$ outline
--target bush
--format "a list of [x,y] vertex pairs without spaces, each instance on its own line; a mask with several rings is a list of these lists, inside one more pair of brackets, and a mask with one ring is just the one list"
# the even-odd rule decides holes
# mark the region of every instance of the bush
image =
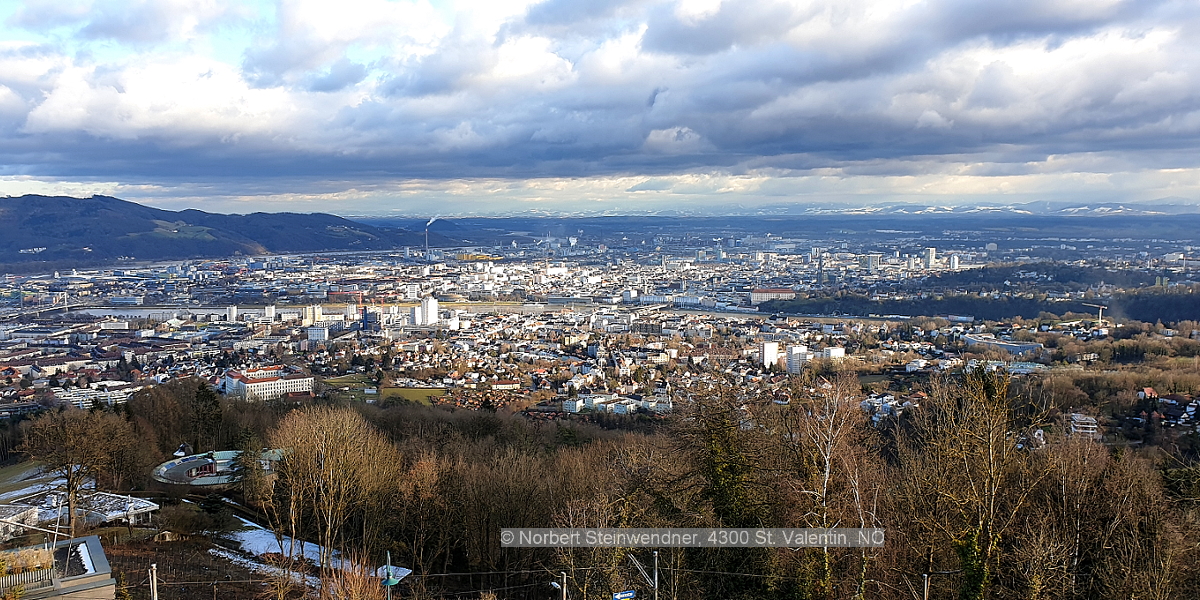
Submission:
[[173,506],[164,506],[160,511],[160,521],[163,529],[184,535],[192,535],[201,534],[210,535],[228,532],[233,529],[237,521],[227,510],[212,512],[205,511],[193,504],[186,503]]

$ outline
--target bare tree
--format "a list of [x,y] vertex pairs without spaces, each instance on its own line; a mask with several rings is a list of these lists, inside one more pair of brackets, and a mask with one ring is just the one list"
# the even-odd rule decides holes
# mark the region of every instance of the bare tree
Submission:
[[[1047,473],[1046,466],[1035,464],[1019,446],[1019,427],[1008,394],[1008,379],[1005,374],[977,370],[968,372],[961,386],[945,380],[936,381],[930,399],[916,415],[913,431],[899,446],[900,472],[893,491],[900,512],[907,514],[911,526],[907,528],[908,542],[925,547],[916,554],[924,557],[924,569],[933,570],[958,563],[959,595],[966,600],[982,600],[991,588],[1002,549],[1001,538],[1015,525],[1035,486]],[[944,555],[945,543],[952,551],[952,558]]]
[[293,534],[297,533],[296,524],[303,514],[311,514],[320,547],[320,565],[326,574],[333,564],[332,555],[336,548],[346,548],[346,527],[355,512],[360,512],[363,503],[371,500],[367,492],[375,487],[371,482],[379,475],[373,464],[397,464],[398,454],[393,446],[355,411],[346,408],[314,407],[289,414],[269,438],[271,445],[284,451],[276,469],[280,481],[289,491],[288,516]]
[[21,450],[32,458],[46,463],[48,467],[62,476],[68,507],[68,519],[71,537],[76,533],[78,493],[90,483],[101,480],[118,466],[118,461],[136,442],[132,426],[118,415],[102,412],[69,409],[40,415],[29,422]]

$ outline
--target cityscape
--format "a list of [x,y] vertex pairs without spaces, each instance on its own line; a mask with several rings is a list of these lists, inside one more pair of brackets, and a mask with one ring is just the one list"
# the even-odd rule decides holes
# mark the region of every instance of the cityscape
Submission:
[[[1042,399],[1046,429],[1025,430],[1016,447],[1042,448],[1063,436],[1113,448],[1193,443],[1200,428],[1200,401],[1188,382],[1200,345],[1200,310],[1192,240],[1075,238],[975,240],[891,230],[818,239],[704,230],[654,232],[658,218],[619,231],[576,229],[566,236],[509,231],[493,245],[251,256],[152,262],[123,258],[110,267],[6,276],[0,337],[3,416],[18,422],[57,406],[92,412],[162,410],[156,394],[181,394],[190,405],[193,384],[213,391],[210,402],[259,407],[275,414],[310,405],[370,406],[382,410],[470,411],[574,436],[624,431],[663,432],[698,408],[698,390],[733,389],[744,430],[758,428],[754,401],[774,407],[806,406],[814,398],[841,397],[875,435],[895,435],[928,406],[937,387],[962,377],[999,377]],[[235,490],[237,450],[210,445],[234,434],[212,432],[208,456],[229,455],[196,470],[188,453],[204,442],[182,431],[180,458],[153,471],[158,486]],[[271,552],[250,534],[234,534],[238,552]],[[86,509],[99,524],[136,518],[102,507]],[[139,501],[137,512],[151,521],[166,499]],[[48,502],[33,486],[12,510]],[[25,522],[62,518],[56,511],[42,511]],[[1147,324],[1129,316],[1172,315]],[[546,220],[542,228],[563,231],[564,223]],[[83,501],[97,505],[104,499],[97,491]]]
[[0,7],[0,599],[155,600],[1169,600],[1200,597],[1200,115],[1199,4],[1174,2],[779,0],[203,0],[15,0]]

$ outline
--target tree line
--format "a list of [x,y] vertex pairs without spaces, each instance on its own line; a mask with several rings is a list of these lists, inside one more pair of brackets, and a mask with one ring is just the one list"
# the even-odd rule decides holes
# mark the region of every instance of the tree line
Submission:
[[[1097,303],[1096,299],[1056,301],[1048,299],[1044,294],[993,297],[961,293],[948,293],[927,298],[896,300],[872,300],[869,295],[841,291],[788,300],[773,300],[760,305],[760,312],[769,313],[834,315],[839,314],[863,316],[872,314],[920,316],[945,315],[968,315],[982,320],[1003,321],[1018,317],[1030,319],[1046,315],[1063,315],[1068,313],[1095,314],[1095,309],[1087,305]],[[1200,302],[1197,297],[1197,285],[1172,288],[1146,288],[1115,294],[1104,302],[1111,309],[1105,313],[1107,317],[1166,323],[1200,319]]]
[[[888,538],[883,548],[715,549],[661,549],[661,598],[912,598],[928,575],[932,598],[1175,598],[1200,596],[1200,467],[1159,448],[1111,448],[1087,438],[1069,436],[1056,413],[1056,387],[1013,386],[1002,374],[976,372],[934,380],[920,407],[876,427],[865,417],[856,378],[793,378],[787,405],[751,386],[712,383],[686,390],[668,424],[651,431],[606,430],[580,422],[527,421],[518,415],[411,405],[245,403],[218,398],[200,381],[178,382],[145,390],[117,411],[56,410],[25,424],[22,450],[45,461],[77,464],[105,490],[150,488],[149,468],[185,441],[199,451],[240,448],[250,457],[263,448],[286,449],[273,476],[258,471],[254,460],[243,461],[244,484],[231,495],[258,513],[277,535],[321,544],[319,571],[340,584],[334,553],[377,566],[386,552],[415,574],[405,579],[404,597],[433,598],[470,590],[495,590],[502,598],[547,598],[553,591],[545,583],[564,570],[572,598],[605,598],[622,589],[648,590],[628,561],[629,549],[594,548],[558,549],[501,548],[499,534],[503,527],[883,527]],[[116,450],[109,458],[54,457],[47,439],[82,439],[81,448]],[[1036,430],[1044,431],[1045,446],[1031,443]]]

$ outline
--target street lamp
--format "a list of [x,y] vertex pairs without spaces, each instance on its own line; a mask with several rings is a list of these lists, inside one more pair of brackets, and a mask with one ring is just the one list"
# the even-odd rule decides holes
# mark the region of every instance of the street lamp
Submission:
[[550,586],[557,590],[560,590],[562,594],[561,596],[562,600],[567,600],[567,589],[566,584],[567,576],[566,572],[560,572],[561,580],[561,584],[557,581],[553,581],[549,582]]
[[386,577],[382,580],[382,585],[386,587],[387,600],[391,600],[391,590],[394,585],[398,584],[400,580],[393,576],[391,562],[390,551],[387,552]]
[[961,570],[953,570],[951,571],[940,571],[923,573],[923,581],[924,595],[923,593],[924,600],[928,600],[930,592],[930,575],[948,575],[957,573]]

